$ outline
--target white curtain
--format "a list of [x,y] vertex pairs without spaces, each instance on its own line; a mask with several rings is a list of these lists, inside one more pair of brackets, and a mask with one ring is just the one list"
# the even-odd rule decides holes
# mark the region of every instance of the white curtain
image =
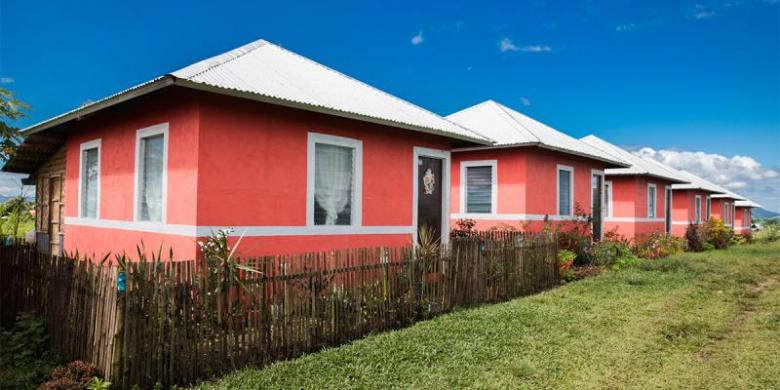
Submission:
[[140,219],[144,221],[162,221],[162,197],[163,181],[162,177],[163,171],[164,135],[158,135],[142,139],[142,167],[141,190]]
[[349,225],[351,221],[351,215],[347,216],[346,220],[338,221],[339,215],[349,207],[351,213],[352,195],[353,163],[353,148],[324,144],[315,144],[315,203],[322,211],[315,209],[315,225],[334,225],[338,224]]
[[559,170],[558,174],[559,176],[559,197],[558,201],[559,205],[558,210],[559,215],[570,215],[572,210],[571,205],[572,205],[571,194],[571,172],[564,170]]

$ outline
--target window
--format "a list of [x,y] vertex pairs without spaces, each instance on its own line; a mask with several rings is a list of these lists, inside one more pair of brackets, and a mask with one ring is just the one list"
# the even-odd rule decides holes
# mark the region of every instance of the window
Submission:
[[321,134],[309,133],[308,189],[307,224],[313,226],[361,226],[362,150],[362,142],[358,140]]
[[466,213],[473,213],[488,214],[496,212],[497,182],[497,163],[494,159],[487,161],[467,161],[461,162],[461,174],[464,181],[463,190],[461,194],[463,198],[462,206]]
[[612,205],[612,182],[610,181],[605,181],[604,185],[606,194],[605,198],[605,202],[606,212],[607,217],[611,217],[613,216]]
[[697,224],[701,223],[701,196],[696,194],[695,199],[695,223]]
[[573,214],[573,168],[568,166],[558,165],[557,172],[557,191],[558,211],[558,215],[562,215],[569,216]]
[[724,208],[723,213],[724,217],[723,220],[724,224],[729,225],[733,224],[732,223],[731,216],[730,214],[731,210],[730,204],[728,202],[724,202]]
[[79,216],[86,218],[99,218],[99,213],[100,159],[100,140],[93,141],[81,144],[80,151],[79,201]]
[[135,216],[136,221],[155,222],[165,222],[165,217],[167,194],[167,164],[168,124],[166,123],[139,130],[137,134],[136,153],[136,193]]
[[711,217],[711,197],[709,196],[707,196],[705,201],[706,205],[706,209],[705,216],[706,220],[709,221]]
[[656,191],[656,184],[649,184],[647,194],[648,198],[647,209],[647,214],[648,218],[656,218],[656,198],[657,200]]
[[736,207],[734,202],[731,204],[732,209],[731,216],[731,225],[733,226],[735,222]]

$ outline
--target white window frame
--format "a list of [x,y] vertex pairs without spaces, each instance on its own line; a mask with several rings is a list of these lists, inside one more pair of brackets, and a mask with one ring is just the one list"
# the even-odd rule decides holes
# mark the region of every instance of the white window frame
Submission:
[[[134,207],[134,221],[145,223],[156,223],[165,224],[167,219],[168,181],[168,166],[169,144],[169,123],[167,122],[140,129],[136,131],[134,182],[134,195],[133,199]],[[161,217],[160,221],[150,221],[140,220],[140,181],[142,177],[142,173],[140,167],[142,162],[141,155],[141,143],[142,139],[154,136],[163,134],[163,157],[162,184]]]
[[101,157],[102,141],[101,138],[86,142],[80,144],[79,155],[79,165],[78,188],[78,217],[83,218],[93,219],[93,218],[84,216],[84,211],[82,208],[82,191],[84,167],[84,152],[93,149],[97,149],[97,165],[98,173],[97,177],[96,206],[96,215],[94,219],[100,219],[100,209],[101,187]]
[[613,183],[610,179],[610,181],[604,181],[604,184],[605,188],[609,188],[605,191],[605,197],[607,201],[607,209],[606,207],[607,217],[609,218],[613,217]]
[[[556,169],[556,188],[555,207],[556,215],[561,216],[566,216],[570,217],[574,215],[574,185],[575,181],[574,172],[574,167],[560,164],[557,164]],[[568,171],[570,174],[570,181],[571,179],[570,188],[570,209],[568,214],[561,214],[560,211],[560,174],[559,176],[560,171]]]
[[731,214],[732,209],[731,208],[731,204],[728,202],[724,201],[723,206],[723,221],[726,226],[732,226],[733,224],[733,220]]
[[701,195],[695,195],[695,201],[694,203],[695,207],[695,211],[694,215],[695,221],[696,224],[700,224],[702,222],[701,217],[701,205],[702,207],[701,200]]
[[[363,144],[362,140],[351,138],[313,132],[309,132],[307,144],[307,183],[306,226],[323,230],[344,230],[344,228],[362,226],[362,199],[363,177]],[[324,144],[345,147],[353,149],[353,174],[352,199],[350,221],[350,225],[315,225],[314,220],[315,184],[316,154],[315,144]]]
[[[497,160],[472,160],[470,161],[461,161],[460,166],[460,176],[461,180],[460,193],[460,207],[461,213],[468,214],[497,214],[497,194],[498,190],[497,171]],[[488,213],[471,213],[467,212],[467,181],[466,179],[468,167],[491,167],[491,211]]]
[[[657,192],[657,185],[652,183],[648,183],[647,188],[647,218],[656,218],[657,214],[658,199]],[[650,203],[650,198],[651,188],[653,195],[653,209],[651,214]]]

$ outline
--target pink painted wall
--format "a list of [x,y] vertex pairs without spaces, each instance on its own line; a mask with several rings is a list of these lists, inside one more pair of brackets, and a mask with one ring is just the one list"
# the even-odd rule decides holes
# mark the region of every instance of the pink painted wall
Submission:
[[751,208],[747,207],[736,207],[736,211],[735,218],[734,228],[737,233],[744,233],[749,231],[752,223],[751,216]]
[[732,221],[726,221],[725,206],[728,202],[730,209],[730,213],[734,213],[734,205],[735,199],[729,198],[712,198],[712,210],[711,217],[720,219],[724,221],[728,225],[730,225]]
[[[100,222],[132,222],[136,130],[165,122],[169,122],[167,224],[188,227],[255,226],[301,227],[306,225],[306,183],[308,132],[314,132],[359,139],[363,144],[362,226],[412,227],[413,221],[413,173],[417,166],[413,160],[414,146],[443,150],[450,150],[450,141],[446,138],[331,116],[221,96],[173,89],[169,89],[88,118],[73,125],[67,142],[66,185],[66,216],[76,217],[78,205],[79,147],[81,143],[98,138],[102,139],[101,166]],[[174,249],[176,258],[194,258],[198,249],[193,234],[165,234],[65,224],[65,249],[102,256],[106,251],[134,253],[141,239],[150,253],[161,246]],[[410,245],[412,234],[399,234],[356,234],[268,237],[243,237],[238,253],[248,256],[365,247]]]
[[673,190],[673,200],[672,204],[673,210],[672,214],[673,218],[673,226],[672,233],[676,236],[684,236],[686,230],[689,222],[694,221],[695,217],[695,195],[701,195],[701,221],[703,222],[707,220],[706,209],[706,197],[711,193],[699,190]]
[[[627,237],[665,231],[665,214],[666,202],[664,194],[665,188],[672,185],[668,181],[647,176],[637,176],[611,175],[606,178],[612,183],[612,215],[607,218],[606,231],[614,230]],[[656,206],[655,221],[648,221],[648,186],[653,183],[656,187]],[[609,220],[613,218],[623,218],[623,220]],[[638,219],[633,221],[628,221],[624,218]]]
[[[557,215],[557,165],[564,165],[574,167],[574,202],[581,205],[585,212],[591,212],[591,174],[593,169],[604,171],[605,164],[598,161],[536,147],[521,147],[471,151],[452,152],[451,214],[462,213],[460,196],[461,188],[461,161],[497,160],[497,215],[478,218],[476,228],[482,230],[506,225],[528,231],[539,231],[544,225],[543,221],[535,220],[519,221],[517,215],[535,218],[546,215]],[[452,227],[458,218],[454,217],[451,222]]]
[[[165,90],[156,95],[141,98],[134,102],[114,107],[104,112],[75,123],[70,130],[66,143],[65,217],[78,217],[78,196],[80,144],[100,138],[101,142],[100,159],[100,220],[129,222],[134,220],[134,175],[136,134],[137,130],[162,123],[169,122],[168,188],[167,223],[190,225],[196,223],[196,197],[198,152],[198,101],[192,93],[179,90]],[[64,226],[64,249],[69,252],[90,253],[100,257],[108,251],[115,253],[125,252],[135,254],[137,246],[143,238],[145,248],[155,252],[162,244],[167,251],[169,244],[182,257],[194,257],[196,242],[158,234],[150,234],[112,229],[99,229],[66,224]]]

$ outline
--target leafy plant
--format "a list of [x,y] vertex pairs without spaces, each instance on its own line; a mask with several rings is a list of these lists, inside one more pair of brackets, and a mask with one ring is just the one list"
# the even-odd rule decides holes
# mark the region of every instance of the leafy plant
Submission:
[[93,377],[92,381],[87,385],[87,390],[109,390],[111,385],[111,382],[100,379],[102,378],[97,377]]
[[577,255],[576,253],[570,250],[562,249],[558,251],[557,256],[558,267],[561,274],[564,280],[571,280],[573,275],[572,268]]
[[603,239],[593,244],[593,264],[601,266],[611,266],[615,264],[621,259],[633,256],[630,250],[630,241],[615,230],[611,230],[606,232]]
[[47,375],[59,362],[59,357],[49,350],[49,341],[44,321],[39,317],[31,313],[20,313],[12,329],[0,333],[0,389],[32,389],[45,379]]
[[706,237],[706,241],[717,249],[724,249],[728,247],[734,234],[732,229],[724,224],[723,220],[716,218],[711,218],[705,226]]
[[592,247],[594,240],[591,227],[592,217],[586,213],[579,203],[575,203],[574,218],[554,227],[554,232],[557,232],[559,248],[569,250],[573,252],[577,255],[575,262],[579,264],[587,264],[592,262],[593,258],[593,249]]
[[87,390],[94,379],[100,375],[99,371],[93,364],[77,360],[69,363],[65,366],[61,366],[54,369],[50,375],[50,379],[39,386],[38,390]]
[[458,226],[450,230],[450,237],[455,238],[468,238],[473,237],[477,235],[477,231],[475,229],[476,221],[473,219],[458,219],[455,224]]
[[780,240],[780,226],[775,224],[764,224],[763,229],[756,233],[755,237],[756,241],[763,242],[774,242]]
[[17,127],[11,125],[10,123],[26,117],[25,111],[29,106],[15,98],[13,92],[4,88],[0,88],[0,160],[7,161],[15,152],[20,140],[19,131]]
[[636,236],[631,249],[634,254],[640,258],[655,259],[666,257],[683,251],[685,244],[682,240],[669,234],[661,232],[654,232],[649,234]]
[[698,224],[690,223],[687,228],[685,233],[685,237],[687,245],[687,248],[689,251],[698,252],[704,251],[704,245],[706,242],[706,234],[702,226]]

